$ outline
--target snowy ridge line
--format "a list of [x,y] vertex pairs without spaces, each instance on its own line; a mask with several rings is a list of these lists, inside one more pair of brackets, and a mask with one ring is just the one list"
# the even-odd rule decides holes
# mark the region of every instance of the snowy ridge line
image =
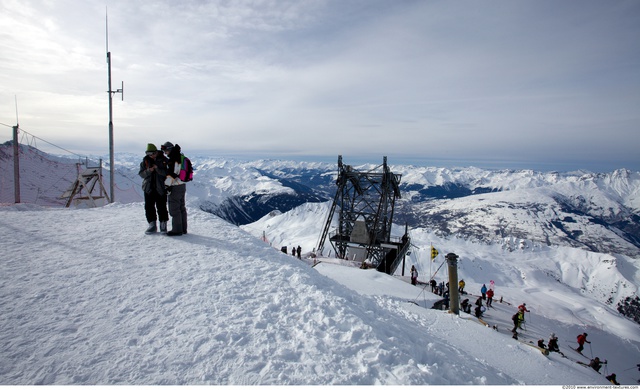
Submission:
[[[582,172],[536,172],[529,170],[486,170],[469,167],[454,169],[397,165],[392,167],[404,176],[400,187],[404,194],[397,211],[398,216],[415,226],[427,227],[443,236],[460,237],[486,243],[500,243],[509,251],[549,245],[569,246],[605,253],[622,253],[636,258],[640,253],[640,241],[637,217],[640,212],[640,173],[622,169],[604,174]],[[336,171],[335,165],[272,160],[236,161],[202,155],[198,162],[196,180],[188,186],[187,202],[236,224],[248,224],[273,211],[285,212],[301,205],[331,199],[335,189],[332,178]],[[124,203],[140,201],[138,167],[142,155],[117,153],[116,200]],[[33,158],[26,177],[54,177],[59,174],[50,165]],[[37,194],[34,199],[59,196],[63,192],[49,187],[38,188],[37,179],[29,193]],[[0,153],[0,172],[10,172],[11,160]],[[11,185],[3,185],[0,189],[0,199],[12,199]],[[104,186],[109,187],[107,171]],[[10,184],[13,178],[7,176],[6,184]]]

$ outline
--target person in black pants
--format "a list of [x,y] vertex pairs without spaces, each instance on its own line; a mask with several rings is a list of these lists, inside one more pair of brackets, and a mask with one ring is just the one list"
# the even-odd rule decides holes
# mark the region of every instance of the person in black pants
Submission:
[[167,212],[167,193],[165,187],[165,181],[167,170],[167,161],[163,154],[159,152],[154,144],[149,143],[143,159],[140,165],[139,176],[143,178],[142,185],[142,189],[144,193],[145,209],[145,215],[149,225],[144,234],[151,234],[157,232],[157,221],[160,220],[160,233],[167,233],[168,210]]

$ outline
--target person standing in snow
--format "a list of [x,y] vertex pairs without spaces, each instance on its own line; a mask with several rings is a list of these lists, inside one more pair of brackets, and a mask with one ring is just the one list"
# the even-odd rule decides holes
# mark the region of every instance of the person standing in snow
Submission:
[[487,298],[487,307],[492,307],[492,299],[494,295],[494,293],[492,289],[489,289],[486,294]]
[[411,283],[412,285],[416,285],[417,284],[418,272],[414,265],[412,265],[411,270]]
[[459,290],[458,288],[459,293],[464,294],[464,291],[465,283],[463,279],[462,278],[459,282]]
[[145,214],[148,224],[145,234],[151,234],[157,232],[157,221],[160,220],[160,233],[167,233],[168,210],[167,212],[167,195],[164,183],[167,172],[167,163],[163,153],[159,153],[155,145],[151,143],[148,143],[144,158],[140,164],[139,175],[142,179],[142,189],[144,193]]
[[433,279],[431,279],[430,284],[432,292],[433,293],[435,293],[437,290],[437,282]]
[[168,168],[165,183],[168,193],[168,197],[169,213],[172,218],[172,229],[166,233],[169,236],[180,236],[187,233],[187,213],[185,200],[186,192],[186,184],[179,177],[182,164],[182,155],[180,145],[175,145],[170,142],[165,142],[161,148],[163,152],[167,154],[168,160]]
[[582,353],[582,351],[584,348],[584,344],[585,342],[591,344],[591,342],[587,340],[588,333],[584,333],[582,334],[577,336],[577,341],[579,345],[579,346],[576,350],[577,352]]
[[481,291],[482,297],[483,300],[487,298],[486,297],[487,288],[485,284],[483,284],[480,291]]
[[301,248],[298,244],[297,251],[297,258],[300,259],[301,259]]

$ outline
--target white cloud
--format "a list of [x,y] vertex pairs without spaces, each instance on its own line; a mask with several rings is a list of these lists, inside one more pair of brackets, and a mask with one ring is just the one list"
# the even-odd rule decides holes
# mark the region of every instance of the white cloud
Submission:
[[[588,157],[594,161],[628,161],[630,169],[640,169],[637,155],[640,89],[636,38],[640,30],[635,22],[640,6],[635,2],[618,1],[613,5],[591,2],[557,4],[537,1],[480,4],[475,2],[441,3],[379,1],[353,2],[263,1],[249,2],[161,2],[145,3],[113,1],[108,4],[113,89],[125,82],[125,102],[114,104],[115,128],[142,130],[117,135],[131,144],[146,142],[152,133],[164,138],[181,128],[180,136],[204,149],[257,153],[334,154],[336,149],[356,154],[397,154],[445,158],[455,153],[468,159],[521,157],[531,161],[555,159],[559,151],[572,151],[564,158]],[[14,118],[14,94],[21,104],[40,113],[56,113],[56,117],[86,118],[85,126],[104,121],[106,110],[105,4],[65,2],[39,3],[2,1],[0,19],[12,28],[4,30],[0,58],[0,101],[4,102],[0,119],[5,124]],[[21,123],[44,138],[60,136],[61,129],[50,130],[51,119]],[[33,97],[49,93],[50,101]]]

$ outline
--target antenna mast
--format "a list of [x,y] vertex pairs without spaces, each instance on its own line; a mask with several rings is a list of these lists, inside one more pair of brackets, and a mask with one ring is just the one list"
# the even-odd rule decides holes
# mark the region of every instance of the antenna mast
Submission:
[[108,70],[108,84],[109,104],[109,144],[110,166],[110,203],[113,203],[115,199],[115,174],[114,153],[113,120],[113,107],[112,100],[113,94],[118,93],[122,94],[122,101],[123,99],[123,81],[121,89],[113,91],[111,85],[111,54],[108,47],[108,16],[106,12],[106,46]]

